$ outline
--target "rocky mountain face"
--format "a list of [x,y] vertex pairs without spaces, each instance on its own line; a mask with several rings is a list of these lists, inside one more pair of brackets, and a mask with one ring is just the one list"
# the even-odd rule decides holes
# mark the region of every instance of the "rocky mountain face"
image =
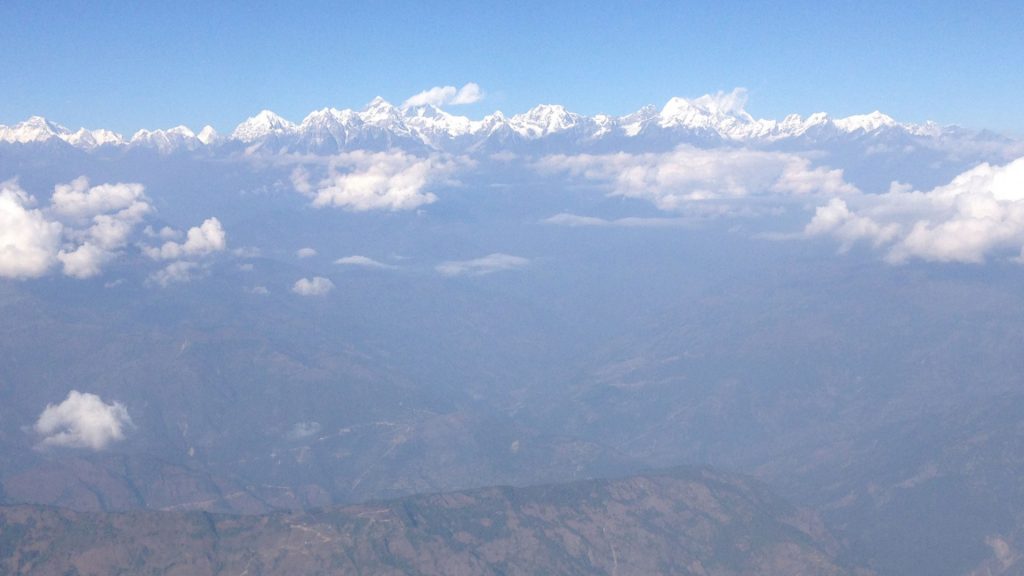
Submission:
[[111,514],[27,506],[0,507],[0,571],[13,575],[77,574],[81,576],[124,573],[143,575],[406,574],[467,575],[586,574],[652,574],[821,576],[862,574],[836,560],[841,548],[812,513],[794,508],[751,481],[706,470],[679,469],[669,472],[609,480],[520,488],[489,488],[304,512],[237,517],[202,513],[139,512]]

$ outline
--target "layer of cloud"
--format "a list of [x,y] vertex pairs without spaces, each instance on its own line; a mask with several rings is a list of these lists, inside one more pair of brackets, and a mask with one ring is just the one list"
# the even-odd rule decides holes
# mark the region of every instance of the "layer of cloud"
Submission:
[[296,281],[291,289],[293,293],[303,296],[322,296],[327,294],[334,289],[334,285],[332,281],[323,277],[316,276],[312,278],[302,278]]
[[88,219],[100,214],[107,214],[124,210],[145,201],[144,188],[140,183],[129,183],[103,184],[91,187],[87,178],[82,176],[69,183],[55,186],[51,201],[53,211],[63,217],[75,219]]
[[428,105],[436,106],[473,104],[483,99],[483,93],[478,84],[470,82],[459,88],[452,86],[434,87],[423,91],[409,98],[403,103],[403,107],[414,107]]
[[29,278],[43,276],[59,261],[66,275],[78,278],[89,278],[100,274],[104,266],[119,256],[137,227],[152,210],[140,183],[119,183],[90,186],[85,176],[68,183],[55,186],[50,205],[44,209],[35,208],[35,199],[13,182],[0,183],[0,277]]
[[827,204],[818,207],[813,218],[803,231],[806,236],[831,236],[837,239],[844,250],[859,242],[864,242],[884,250],[886,261],[900,263],[913,259],[941,262],[982,263],[992,253],[1011,251],[1024,257],[1024,157],[1003,166],[982,164],[957,176],[949,184],[926,191],[916,191],[907,186],[894,184],[886,194],[859,194],[830,200]]
[[445,276],[471,275],[475,276],[488,274],[501,271],[521,269],[529,265],[530,261],[526,258],[500,253],[493,253],[480,258],[460,261],[447,261],[436,266],[436,271]]
[[317,255],[317,251],[313,248],[309,247],[305,247],[296,251],[296,257],[302,259],[313,257]]
[[200,226],[189,228],[184,242],[167,241],[161,247],[145,247],[144,251],[151,258],[158,260],[167,260],[202,256],[226,250],[226,234],[219,220],[215,216],[205,220]]
[[162,227],[160,230],[156,230],[151,226],[146,226],[143,232],[147,237],[165,240],[169,240],[178,239],[181,235],[181,233],[167,226]]
[[56,405],[48,404],[38,418],[34,426],[34,431],[42,437],[40,445],[90,449],[96,451],[103,450],[112,443],[124,439],[125,430],[133,425],[125,406],[119,402],[105,403],[98,395],[72,390],[64,401]]
[[842,170],[813,166],[809,159],[793,154],[736,148],[701,149],[683,144],[670,152],[637,154],[621,153],[594,155],[588,154],[547,156],[535,164],[542,173],[567,173],[573,177],[608,185],[610,194],[650,201],[660,209],[668,211],[700,211],[708,205],[720,205],[753,197],[784,198],[846,195],[856,193],[858,189],[844,180]]
[[32,278],[42,276],[55,264],[63,232],[62,224],[48,220],[40,210],[33,208],[34,200],[13,182],[0,183],[0,277],[15,278]]
[[643,227],[657,228],[687,226],[694,224],[692,220],[684,218],[636,217],[627,217],[610,220],[591,216],[585,216],[568,213],[560,213],[541,221],[546,224],[570,227],[612,227],[635,228]]
[[150,274],[148,277],[148,282],[164,287],[174,284],[188,283],[197,276],[202,269],[198,263],[189,261],[182,260],[173,262]]
[[314,207],[334,206],[357,212],[373,210],[401,211],[415,209],[438,200],[433,193],[426,191],[429,186],[440,183],[450,183],[452,176],[458,167],[466,162],[443,156],[418,157],[398,150],[386,152],[353,151],[333,157],[326,176],[315,184],[311,183],[308,171],[300,166],[292,171],[292,183],[296,191],[311,197]]
[[392,269],[396,268],[395,266],[383,263],[368,257],[360,255],[352,255],[337,259],[334,263],[340,265],[352,266],[368,268],[385,269]]

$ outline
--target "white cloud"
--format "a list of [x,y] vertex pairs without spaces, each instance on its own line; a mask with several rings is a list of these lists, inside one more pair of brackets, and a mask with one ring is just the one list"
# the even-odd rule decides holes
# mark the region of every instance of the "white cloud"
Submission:
[[164,240],[170,240],[180,238],[181,233],[167,226],[165,226],[158,231],[151,226],[146,226],[143,231],[145,235],[152,238],[156,238]]
[[446,105],[460,105],[476,103],[483,98],[483,93],[478,84],[470,82],[459,88],[452,86],[434,87],[423,91],[409,98],[403,103],[403,107],[414,107],[428,105],[442,107]]
[[187,261],[176,261],[169,264],[163,268],[149,275],[148,280],[161,286],[166,287],[172,284],[179,283],[186,283],[192,280],[195,276],[200,267],[198,263]]
[[185,242],[181,243],[170,241],[166,242],[160,247],[145,247],[144,251],[150,258],[167,260],[181,258],[202,256],[225,250],[226,246],[226,234],[219,220],[215,216],[205,220],[200,226],[190,228],[187,233]]
[[104,184],[91,187],[87,178],[82,176],[69,183],[55,186],[51,202],[53,211],[62,217],[80,220],[90,218],[99,214],[107,214],[121,211],[139,203],[145,203],[144,187],[137,183],[126,183]]
[[694,224],[691,220],[685,218],[627,217],[611,220],[595,217],[578,215],[570,213],[560,213],[541,221],[546,224],[570,227],[655,227],[659,228],[668,227],[686,226]]
[[294,189],[301,194],[309,196],[314,194],[314,188],[310,180],[310,175],[308,170],[302,166],[296,166],[292,171],[290,177],[291,182]]
[[125,429],[132,426],[132,422],[124,405],[117,402],[107,404],[98,395],[72,390],[64,401],[56,405],[48,404],[37,420],[34,426],[36,433],[42,436],[41,445],[91,449],[95,451],[102,450],[113,442],[123,440]]
[[56,261],[64,227],[58,222],[49,221],[40,210],[31,208],[35,200],[12,182],[0,183],[0,277],[17,278],[32,278],[44,275]]
[[112,253],[87,241],[72,251],[60,251],[56,257],[62,262],[64,274],[76,278],[84,279],[99,275],[102,271],[102,267],[116,256]]
[[292,292],[303,296],[323,296],[330,292],[334,287],[333,282],[326,278],[317,276],[312,278],[302,278],[295,282],[292,288]]
[[827,205],[819,207],[804,231],[806,236],[830,235],[836,238],[844,249],[859,241],[865,241],[886,250],[885,260],[899,264],[911,259],[944,262],[982,263],[991,252],[1008,251],[1024,254],[1024,157],[1003,166],[982,164],[959,175],[948,184],[925,192],[912,190],[906,185],[894,184],[886,194],[852,194],[844,199],[832,199]]
[[437,156],[422,158],[396,150],[387,152],[375,152],[355,151],[341,154],[333,158],[326,177],[314,186],[309,181],[306,171],[293,171],[292,179],[295,189],[299,192],[312,197],[314,207],[334,206],[353,211],[386,210],[397,211],[414,209],[437,200],[436,196],[424,189],[433,184],[449,182],[451,177],[461,162],[447,157]]
[[488,274],[501,271],[520,269],[525,267],[529,264],[529,260],[525,258],[501,253],[494,253],[480,258],[461,261],[446,261],[436,267],[437,272],[445,276],[474,275],[474,276]]
[[317,251],[310,247],[305,247],[296,251],[296,257],[302,259],[309,258],[317,255]]
[[56,185],[50,205],[45,211],[31,208],[35,200],[13,183],[4,183],[0,192],[0,276],[21,278],[42,276],[59,260],[66,275],[78,278],[88,278],[102,273],[102,267],[119,256],[136,227],[153,210],[146,199],[142,184],[128,183],[103,184],[91,187],[84,176],[69,183]]
[[694,211],[712,205],[758,197],[777,198],[842,195],[856,193],[857,189],[843,179],[843,171],[812,166],[809,159],[793,154],[736,148],[702,149],[684,145],[666,153],[553,155],[541,159],[535,166],[542,172],[565,172],[575,177],[608,185],[612,195],[648,200],[660,209],[668,211]]
[[334,264],[342,265],[363,267],[367,268],[390,269],[396,268],[395,266],[383,263],[368,257],[359,255],[351,255],[335,260]]
[[472,104],[478,102],[483,99],[484,95],[478,84],[470,82],[462,86],[449,104],[458,105]]
[[269,290],[264,286],[255,286],[247,290],[250,294],[259,295],[269,295]]
[[299,422],[293,425],[292,429],[286,434],[286,437],[291,440],[298,440],[312,436],[320,432],[321,426],[317,421],[308,421],[306,422]]

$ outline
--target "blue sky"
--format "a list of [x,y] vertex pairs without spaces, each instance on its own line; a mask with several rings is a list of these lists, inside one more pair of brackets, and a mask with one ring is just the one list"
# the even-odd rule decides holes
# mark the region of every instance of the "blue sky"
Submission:
[[748,111],[761,118],[825,111],[840,116],[880,109],[903,121],[933,120],[1024,135],[1019,96],[1024,93],[1024,2],[836,2],[826,6],[819,2],[388,2],[328,3],[118,3],[9,1],[0,4],[4,33],[0,38],[0,123],[11,124],[37,113],[69,126],[108,127],[122,132],[184,124],[197,129],[207,122],[224,131],[265,107],[294,120],[321,106],[360,108],[377,94],[397,103],[430,86],[477,82],[487,94],[482,103],[453,109],[475,118],[497,109],[513,115],[539,103],[560,103],[577,112],[623,114],[649,103],[660,105],[672,96],[693,96],[742,86],[749,90]]

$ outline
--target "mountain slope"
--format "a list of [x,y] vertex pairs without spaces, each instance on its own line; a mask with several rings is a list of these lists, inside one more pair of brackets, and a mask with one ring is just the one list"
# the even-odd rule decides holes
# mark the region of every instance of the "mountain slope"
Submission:
[[58,509],[21,506],[0,509],[0,569],[9,574],[253,574],[585,574],[834,575],[853,573],[835,563],[836,545],[813,516],[793,508],[750,481],[706,470],[680,469],[667,473],[519,489],[497,488],[412,497],[393,501],[305,513],[239,517],[143,512],[124,514],[81,513]]

